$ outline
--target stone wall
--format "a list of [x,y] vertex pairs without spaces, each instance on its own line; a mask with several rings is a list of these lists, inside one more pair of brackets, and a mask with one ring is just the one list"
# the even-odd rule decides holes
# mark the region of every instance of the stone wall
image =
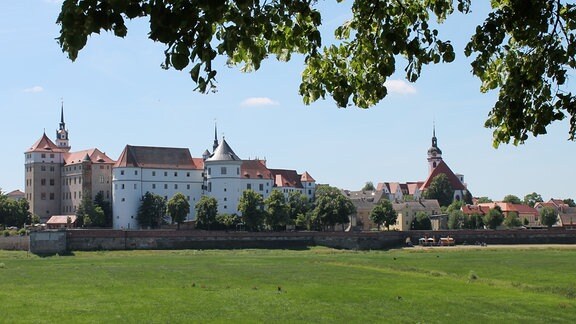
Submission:
[[28,236],[9,236],[7,237],[0,237],[0,250],[23,250],[25,251],[29,249],[29,243],[30,241]]
[[41,231],[37,232],[30,232],[30,251],[33,253],[42,255],[43,254],[57,254],[55,253],[63,254],[69,251],[67,244],[67,235],[66,231]]
[[465,244],[472,245],[478,242],[483,242],[489,244],[576,244],[576,230],[570,230],[559,228],[553,228],[551,229],[527,230],[453,230],[431,231],[409,231],[403,232],[405,238],[409,236],[414,244],[418,244],[418,239],[425,236],[438,238],[450,236],[455,239],[456,245]]
[[144,230],[136,231],[114,230],[86,230],[70,229],[66,231],[51,231],[31,233],[31,251],[35,253],[61,253],[65,251],[162,249],[233,249],[254,248],[277,249],[303,249],[313,246],[324,246],[332,248],[360,250],[385,249],[403,246],[408,236],[416,245],[419,238],[424,236],[443,237],[450,236],[454,238],[457,244],[483,242],[490,244],[576,244],[576,230],[497,230],[422,231],[358,232],[269,232],[230,232],[187,230]]

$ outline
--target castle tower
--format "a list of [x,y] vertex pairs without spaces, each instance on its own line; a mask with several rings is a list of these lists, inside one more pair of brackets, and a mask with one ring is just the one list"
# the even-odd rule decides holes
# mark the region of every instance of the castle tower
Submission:
[[59,128],[56,132],[56,145],[61,149],[67,152],[70,150],[69,140],[68,135],[68,131],[65,126],[64,117],[63,107],[63,103],[62,102],[61,113],[61,122],[60,120]]
[[429,166],[429,173],[433,173],[432,172],[438,165],[442,160],[442,152],[439,147],[438,149],[437,143],[437,139],[435,133],[435,125],[433,128],[432,146],[428,149],[427,158]]
[[243,162],[233,151],[224,138],[210,157],[204,161],[205,172],[206,176],[206,194],[217,199],[218,203],[218,213],[237,213],[238,202],[242,193],[241,182],[240,169]]
[[25,152],[25,196],[30,204],[30,212],[39,216],[42,222],[46,222],[52,215],[56,215],[60,213],[61,191],[61,167],[63,164],[65,152],[48,138],[45,134]]

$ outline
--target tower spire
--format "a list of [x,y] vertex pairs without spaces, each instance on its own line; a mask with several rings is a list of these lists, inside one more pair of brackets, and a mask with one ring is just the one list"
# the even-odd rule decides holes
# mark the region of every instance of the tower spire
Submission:
[[64,116],[63,105],[63,98],[61,101],[61,113],[60,130],[66,129],[65,128]]
[[217,135],[217,124],[215,119],[214,134],[213,151],[214,152],[219,145]]
[[61,119],[59,125],[59,129],[57,130],[56,137],[56,145],[61,148],[65,150],[69,150],[70,149],[68,136],[68,131],[66,128],[64,120],[63,99],[61,102]]

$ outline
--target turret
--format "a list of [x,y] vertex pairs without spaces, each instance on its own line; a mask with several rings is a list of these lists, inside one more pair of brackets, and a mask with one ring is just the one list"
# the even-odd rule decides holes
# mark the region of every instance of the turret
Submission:
[[56,145],[60,148],[66,151],[70,150],[68,134],[68,130],[66,129],[64,119],[63,104],[62,102],[61,111],[61,119],[59,124],[59,128],[56,132]]

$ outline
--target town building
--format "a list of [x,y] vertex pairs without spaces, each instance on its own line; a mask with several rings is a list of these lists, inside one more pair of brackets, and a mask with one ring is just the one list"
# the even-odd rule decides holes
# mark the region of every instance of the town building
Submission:
[[64,120],[64,111],[62,105],[60,123],[56,133],[56,143],[49,139],[45,132],[25,153],[25,198],[30,202],[30,211],[38,216],[42,222],[46,222],[52,215],[73,215],[80,204],[83,195],[89,195],[94,199],[97,194],[101,193],[107,201],[111,199],[112,185],[112,167],[115,161],[111,159],[103,152],[95,148],[76,152],[70,152],[69,133]]
[[142,196],[147,192],[159,195],[168,200],[178,192],[183,193],[190,203],[191,209],[185,220],[190,221],[195,219],[195,204],[204,195],[217,199],[218,213],[239,214],[238,207],[240,198],[245,190],[252,190],[261,195],[265,200],[274,189],[284,193],[287,198],[290,192],[298,191],[313,200],[316,189],[315,180],[306,172],[299,174],[294,170],[276,169],[268,169],[265,160],[242,160],[233,150],[224,137],[221,142],[216,138],[216,130],[211,154],[207,149],[200,158],[193,158],[187,148],[175,148],[127,146],[121,154],[113,169],[113,228],[138,229],[137,215]]
[[376,190],[382,192],[391,202],[415,201],[423,197],[423,194],[430,186],[435,177],[441,174],[446,175],[453,189],[453,199],[459,201],[471,196],[464,181],[464,175],[455,173],[449,167],[442,157],[442,151],[438,146],[437,138],[435,132],[435,127],[433,128],[432,145],[427,151],[428,173],[427,178],[423,181],[418,181],[402,183],[396,182],[381,182],[376,185]]

